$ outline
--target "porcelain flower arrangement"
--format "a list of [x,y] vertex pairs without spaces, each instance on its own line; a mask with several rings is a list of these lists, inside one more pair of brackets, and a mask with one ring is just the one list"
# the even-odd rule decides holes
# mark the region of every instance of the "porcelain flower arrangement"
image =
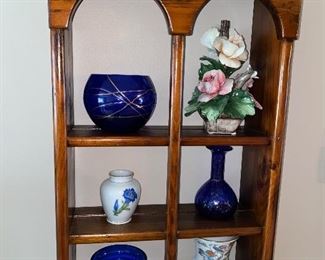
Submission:
[[198,73],[199,81],[194,91],[191,99],[185,109],[185,116],[189,116],[195,112],[198,112],[204,121],[208,133],[233,133],[233,126],[238,127],[240,123],[247,115],[251,116],[255,114],[255,108],[262,109],[262,107],[255,99],[249,91],[257,77],[257,72],[252,69],[248,64],[246,71],[241,73],[236,73],[248,58],[248,53],[244,38],[234,29],[230,28],[230,21],[223,20],[220,27],[214,27],[205,32],[201,39],[201,43],[208,48],[209,56],[204,56],[199,59],[202,61]]

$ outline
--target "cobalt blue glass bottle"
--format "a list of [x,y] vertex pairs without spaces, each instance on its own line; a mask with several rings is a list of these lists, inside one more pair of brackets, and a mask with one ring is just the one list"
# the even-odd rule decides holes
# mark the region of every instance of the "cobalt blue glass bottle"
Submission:
[[223,219],[232,217],[235,212],[237,208],[238,202],[235,194],[231,187],[225,182],[224,177],[225,153],[232,150],[232,147],[228,146],[211,146],[206,147],[212,151],[211,176],[209,180],[201,186],[196,195],[195,200],[195,204],[196,208],[200,215],[213,219]]

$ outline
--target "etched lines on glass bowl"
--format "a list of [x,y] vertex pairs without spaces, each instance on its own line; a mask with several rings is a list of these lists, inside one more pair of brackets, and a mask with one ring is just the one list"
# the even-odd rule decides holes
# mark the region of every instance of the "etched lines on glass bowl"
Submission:
[[154,86],[149,76],[113,74],[92,74],[88,80],[84,92],[84,102],[87,112],[94,123],[104,130],[112,132],[130,132],[135,131],[143,127],[150,118],[155,108],[157,99]]
[[[111,92],[107,90],[99,88],[95,90],[97,90],[105,92],[106,93],[100,93],[96,94],[99,96],[103,96],[114,95],[121,102],[110,102],[104,103],[95,107],[92,109],[94,114],[97,118],[106,118],[113,117],[118,114],[124,110],[128,108],[132,109],[135,113],[133,116],[120,114],[116,117],[123,118],[139,117],[138,116],[144,117],[150,114],[150,111],[149,111],[144,108],[149,107],[153,105],[152,104],[140,105],[136,103],[137,100],[142,98],[142,97],[150,92],[153,93],[153,91],[151,90],[128,90],[122,91],[118,90],[117,92]],[[108,112],[105,116],[101,115],[97,115],[96,112],[99,109],[104,109]],[[131,100],[124,95],[124,93],[131,93],[138,94]],[[123,105],[119,110],[110,110],[111,106],[113,106],[120,105],[118,104]],[[119,94],[121,95],[116,95]]]

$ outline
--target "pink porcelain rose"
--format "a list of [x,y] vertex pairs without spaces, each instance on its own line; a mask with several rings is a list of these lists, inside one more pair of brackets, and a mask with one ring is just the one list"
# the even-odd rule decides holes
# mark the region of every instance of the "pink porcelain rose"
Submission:
[[202,79],[197,87],[198,89],[202,94],[199,96],[198,101],[201,102],[207,102],[219,95],[225,95],[231,92],[233,85],[233,81],[232,79],[228,79],[226,78],[224,73],[220,70],[212,70],[210,71],[209,71],[204,74]]

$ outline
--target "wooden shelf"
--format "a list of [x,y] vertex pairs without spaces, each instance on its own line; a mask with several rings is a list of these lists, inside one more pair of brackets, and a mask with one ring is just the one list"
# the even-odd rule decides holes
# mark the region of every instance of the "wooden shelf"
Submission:
[[79,125],[73,127],[68,133],[68,145],[76,147],[85,147],[118,146],[168,146],[169,142],[168,130],[167,127],[161,126],[146,126],[141,129],[136,133],[120,135],[122,134],[113,134],[105,132],[94,126]]
[[202,126],[184,126],[182,129],[181,146],[199,146],[218,145],[222,145],[245,146],[266,145],[270,144],[270,138],[264,134],[260,132],[248,129],[239,129],[236,135],[233,136],[229,135],[210,135],[206,133]]
[[[74,126],[68,133],[68,145],[75,147],[95,147],[118,146],[169,146],[169,132],[167,126],[147,126],[143,128],[136,133],[122,135],[118,134],[109,134],[102,131],[98,128],[94,126]],[[201,126],[183,126],[181,134],[181,145],[186,146],[224,145],[244,146],[245,145],[268,145],[270,142],[270,138],[263,134],[257,131],[243,129],[238,131],[236,136],[220,135],[208,135]]]
[[166,236],[165,214],[166,210],[165,206],[159,205],[139,205],[130,223],[122,225],[116,225],[110,224],[106,221],[106,217],[101,207],[96,207],[76,208],[72,220],[70,231],[69,242],[73,244],[84,244],[110,242],[134,241],[155,240],[163,240]]
[[237,210],[233,218],[226,220],[210,220],[202,217],[197,214],[194,204],[184,204],[180,206],[178,238],[184,239],[185,238],[205,237],[222,236],[244,236],[260,234],[262,232],[262,228],[257,223],[256,218],[252,210]]
[[[166,205],[139,205],[130,223],[123,225],[114,225],[107,223],[105,215],[101,207],[96,207],[76,208],[72,220],[70,232],[69,242],[73,244],[81,244],[130,241],[159,240],[164,240],[166,237]],[[252,211],[244,210],[238,210],[232,219],[224,221],[208,220],[197,215],[193,204],[181,204],[180,206],[178,238],[192,238],[206,236],[232,236],[236,235],[245,236],[258,234],[262,232],[262,228],[258,226],[254,215]]]

